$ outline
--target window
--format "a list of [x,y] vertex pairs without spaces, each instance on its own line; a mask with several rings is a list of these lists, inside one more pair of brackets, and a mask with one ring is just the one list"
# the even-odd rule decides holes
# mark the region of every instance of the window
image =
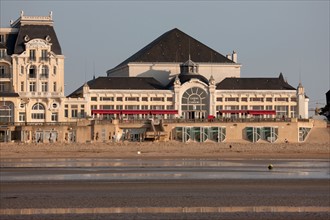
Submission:
[[58,103],[54,102],[53,104],[52,102],[52,107],[53,109],[57,109],[58,107]]
[[29,56],[30,55],[29,57],[30,61],[36,61],[36,51],[34,50],[30,50]]
[[148,101],[148,97],[142,97],[142,101]]
[[263,98],[250,98],[250,101],[255,102],[263,102]]
[[42,92],[48,92],[48,82],[42,82],[41,85]]
[[91,101],[97,101],[97,97],[91,97]]
[[139,105],[126,105],[125,108],[127,110],[139,110]]
[[4,83],[0,83],[0,92],[4,92],[5,90],[5,84]]
[[271,97],[267,97],[269,98],[266,98],[266,102],[272,102],[272,98]]
[[216,101],[221,102],[223,101],[223,98],[222,97],[218,97],[217,96]]
[[0,75],[3,77],[5,74],[6,70],[5,66],[0,66]]
[[123,110],[123,105],[116,105],[116,109],[119,110]]
[[170,102],[174,101],[173,100],[173,97],[167,97],[167,101]]
[[264,106],[252,106],[252,108],[251,106],[252,110],[264,110]]
[[164,110],[165,108],[165,106],[161,105],[150,105],[150,109],[153,110]]
[[52,113],[51,116],[51,121],[56,122],[58,121],[58,113]]
[[139,101],[139,97],[127,97],[126,96],[125,101]]
[[100,105],[100,109],[109,110],[113,110],[114,109],[114,105]]
[[248,98],[244,97],[245,98],[241,98],[242,103],[243,102],[247,102],[248,100]]
[[30,82],[29,87],[29,91],[32,92],[36,92],[36,82]]
[[276,100],[274,101],[281,102],[288,102],[288,98],[284,98],[278,97],[274,99]]
[[163,97],[162,97],[151,97],[151,101],[162,101],[163,103],[164,99]]
[[48,59],[48,54],[47,50],[42,50],[41,53],[41,60],[43,61],[47,61]]
[[41,71],[41,76],[39,77],[44,78],[48,78],[49,72],[48,66],[47,65],[43,65]]
[[266,110],[273,110],[273,106],[269,105],[267,105],[266,108]]
[[21,66],[21,73],[23,76],[24,72],[24,66]]
[[4,49],[0,49],[0,59],[5,57],[6,55],[6,50]]
[[29,78],[36,78],[36,66],[32,65],[31,67],[30,65],[29,72]]
[[77,118],[78,116],[78,109],[71,109],[71,117],[73,118]]
[[144,110],[148,110],[148,105],[141,105],[141,109]]
[[217,112],[218,111],[223,109],[223,106],[221,105],[217,105],[216,108]]
[[53,91],[56,92],[57,90],[57,83],[55,82],[53,82]]
[[53,68],[53,74],[56,75],[57,73],[57,67],[55,65]]
[[25,122],[25,113],[23,112],[19,112],[19,121],[23,122],[24,120]]
[[173,110],[174,108],[175,107],[171,105],[167,105],[166,108],[168,110]]
[[64,117],[68,118],[68,109],[65,109],[64,112]]
[[229,106],[225,106],[225,110],[239,110],[239,106],[233,105]]
[[242,105],[241,108],[241,110],[247,110],[248,108],[248,106],[244,105]]
[[24,81],[21,81],[20,89],[22,93],[23,91],[24,93]]
[[229,98],[225,98],[225,101],[228,102],[239,102],[239,98],[227,97]]
[[114,101],[114,97],[100,97],[100,101]]
[[32,106],[32,108],[31,115],[32,119],[41,120],[41,119],[45,119],[45,109],[44,105],[40,103],[37,103]]
[[5,43],[5,35],[1,34],[0,37],[0,43]]
[[297,101],[296,97],[291,97],[291,102],[296,102]]
[[119,101],[123,101],[123,98],[121,97],[117,97],[116,100]]
[[91,110],[97,109],[97,105],[91,105]]

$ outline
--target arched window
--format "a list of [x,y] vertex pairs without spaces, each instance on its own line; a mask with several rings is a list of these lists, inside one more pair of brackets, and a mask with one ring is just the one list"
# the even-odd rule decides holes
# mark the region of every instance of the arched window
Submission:
[[45,117],[45,109],[44,105],[40,103],[37,103],[32,106],[31,116],[32,120],[39,121],[44,121]]
[[31,65],[29,69],[29,78],[36,78],[36,74],[37,70],[36,72],[37,69],[35,65]]
[[14,113],[13,108],[14,110],[14,104],[11,102],[7,102],[1,102],[0,105],[0,122],[5,123],[14,122]]
[[41,77],[44,78],[48,78],[49,70],[49,69],[47,65],[43,65],[41,71]]
[[204,118],[207,110],[208,100],[208,96],[205,90],[202,89],[197,87],[193,87],[188,89],[183,93],[181,101],[181,106],[182,110],[184,113],[185,118],[193,119],[198,118]]

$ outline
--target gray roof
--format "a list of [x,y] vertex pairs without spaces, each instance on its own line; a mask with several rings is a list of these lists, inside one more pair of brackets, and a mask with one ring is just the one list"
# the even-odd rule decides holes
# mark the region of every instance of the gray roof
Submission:
[[118,68],[126,65],[131,62],[145,62],[149,63],[158,62],[177,62],[182,63],[190,59],[191,59],[198,63],[206,62],[207,63],[234,63],[233,61],[195,39],[178,29],[175,28],[165,33],[153,41],[133,55],[118,65],[114,68],[107,71],[108,73]]
[[296,90],[296,89],[287,83],[284,79],[282,74],[282,72],[278,78],[225,78],[222,82],[218,83],[216,89],[221,90]]
[[0,97],[19,97],[19,94],[18,93],[6,92],[0,92]]
[[61,48],[54,29],[53,26],[47,25],[23,25],[25,26],[20,26],[13,52],[15,54],[21,54],[24,50],[25,52],[25,41],[24,39],[27,34],[31,40],[37,38],[44,39],[48,36],[51,38],[50,43],[52,44],[51,49],[56,55],[61,55],[62,53]]
[[[155,79],[151,77],[99,77],[97,78],[92,80],[88,82],[87,83],[90,89],[99,90],[162,90],[166,88],[160,83],[160,82]],[[81,97],[83,88],[83,86],[82,86],[68,96],[69,97]]]

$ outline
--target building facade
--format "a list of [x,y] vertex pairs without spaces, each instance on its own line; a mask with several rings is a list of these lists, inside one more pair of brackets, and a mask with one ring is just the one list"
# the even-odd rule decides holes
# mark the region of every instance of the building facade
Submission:
[[165,33],[115,67],[107,71],[107,76],[97,78],[87,82],[67,97],[64,94],[64,57],[54,29],[54,24],[51,13],[47,16],[27,16],[22,12],[20,16],[15,22],[11,22],[10,28],[0,28],[0,123],[33,123],[72,122],[82,119],[100,118],[107,119],[117,118],[126,119],[144,119],[148,118],[181,119],[246,118],[308,118],[308,99],[301,84],[296,89],[286,82],[282,74],[273,78],[240,78],[241,63],[239,65],[236,51],[224,56],[176,28]]

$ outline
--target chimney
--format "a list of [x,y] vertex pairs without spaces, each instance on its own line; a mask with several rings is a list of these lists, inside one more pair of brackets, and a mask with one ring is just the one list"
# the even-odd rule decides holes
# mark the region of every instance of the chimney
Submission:
[[232,57],[232,61],[236,63],[237,63],[237,53],[234,51],[233,50]]

